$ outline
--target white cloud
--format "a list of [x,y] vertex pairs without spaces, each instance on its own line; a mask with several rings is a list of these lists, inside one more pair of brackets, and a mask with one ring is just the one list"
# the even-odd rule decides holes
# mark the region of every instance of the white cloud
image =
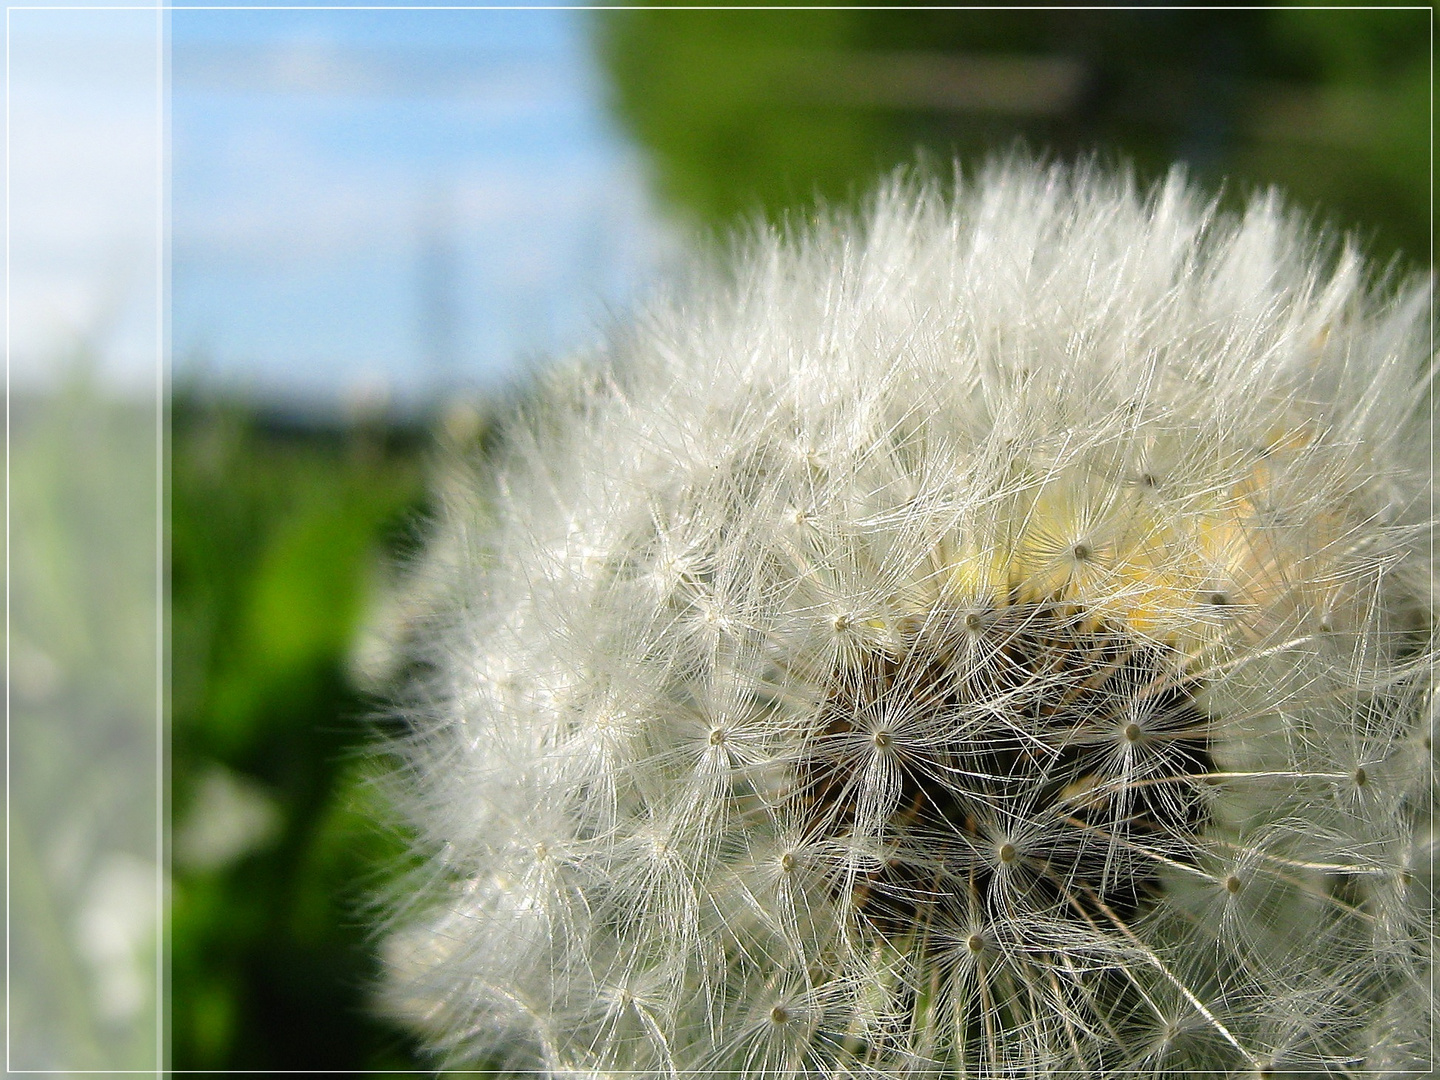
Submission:
[[177,53],[172,71],[175,86],[183,92],[251,92],[396,99],[426,97],[485,107],[497,116],[518,119],[569,105],[586,92],[588,71],[580,65],[558,65],[551,57],[455,48],[343,49],[332,37],[292,37],[261,47],[216,43],[188,45]]

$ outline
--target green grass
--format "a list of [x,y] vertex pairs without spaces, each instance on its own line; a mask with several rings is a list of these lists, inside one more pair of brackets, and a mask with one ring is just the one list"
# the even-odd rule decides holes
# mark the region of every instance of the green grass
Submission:
[[[1380,264],[1398,255],[1412,267],[1425,266],[1429,256],[1429,23],[1426,11],[1279,8],[1271,10],[895,10],[844,7],[824,10],[607,10],[593,13],[615,111],[642,148],[662,198],[685,220],[722,232],[737,220],[761,215],[775,221],[808,208],[816,198],[843,202],[870,189],[884,171],[927,157],[945,169],[955,156],[972,165],[991,153],[1021,147],[1062,160],[1088,156],[1131,163],[1142,178],[1157,179],[1178,159],[1208,188],[1224,185],[1231,205],[1254,189],[1278,184],[1301,210],[1353,231]],[[1048,107],[976,105],[968,91],[946,86],[955,65],[988,59],[1071,63],[1080,81]]]
[[175,405],[172,442],[173,784],[177,838],[216,807],[203,805],[217,774],[261,807],[270,825],[206,858],[176,858],[172,915],[173,1064],[176,1068],[353,1070],[415,1067],[420,1064],[406,1036],[376,1015],[370,1000],[378,972],[364,908],[373,890],[404,865],[404,841],[381,824],[386,816],[370,785],[366,749],[375,739],[382,701],[360,691],[350,674],[352,645],[376,584],[412,542],[423,504],[424,434],[365,426],[288,427],[264,423],[239,408],[183,402]]

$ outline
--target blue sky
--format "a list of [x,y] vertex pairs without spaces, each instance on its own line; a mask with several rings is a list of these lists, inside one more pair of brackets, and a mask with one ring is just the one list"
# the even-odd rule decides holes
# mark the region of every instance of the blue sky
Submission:
[[644,194],[642,163],[604,112],[604,88],[586,39],[585,13],[553,11],[257,11],[174,10],[171,17],[172,335],[177,379],[199,377],[266,398],[322,406],[382,395],[399,404],[424,402],[449,389],[492,389],[537,359],[584,345],[607,310],[623,305],[655,263],[663,235]]

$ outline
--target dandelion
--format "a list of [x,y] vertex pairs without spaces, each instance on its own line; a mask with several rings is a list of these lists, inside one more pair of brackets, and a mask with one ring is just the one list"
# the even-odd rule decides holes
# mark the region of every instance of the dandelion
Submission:
[[488,478],[447,508],[426,587],[433,611],[414,634],[420,667],[398,779],[425,859],[388,936],[389,998],[447,1062],[579,1076],[1005,1076],[1414,1072],[1423,1068],[1432,1018],[1434,602],[1429,486],[1427,286],[1374,289],[1357,254],[1309,233],[1268,196],[1235,218],[1200,200],[1178,175],[1148,193],[1124,178],[1007,163],[947,193],[929,181],[893,180],[863,213],[749,241],[727,272],[700,271],[585,362],[556,374],[508,429]]

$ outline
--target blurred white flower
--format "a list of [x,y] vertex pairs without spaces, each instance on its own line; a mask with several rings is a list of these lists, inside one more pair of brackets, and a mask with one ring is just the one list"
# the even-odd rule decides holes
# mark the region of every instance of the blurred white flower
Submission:
[[188,812],[175,828],[172,842],[174,862],[184,870],[201,872],[220,869],[276,840],[282,824],[282,813],[275,799],[258,782],[213,763],[201,775]]
[[155,982],[154,971],[155,936],[159,913],[159,877],[155,865],[120,852],[106,855],[89,883],[87,894],[76,918],[75,933],[78,954],[86,965],[90,991],[97,1016],[107,1024],[123,1025],[134,1021],[151,997]]
[[1375,291],[1354,252],[1308,233],[1270,196],[1230,218],[1175,178],[1147,194],[1125,179],[1010,163],[946,195],[934,183],[893,181],[857,219],[836,215],[743,245],[728,273],[699,272],[584,364],[555,376],[506,431],[497,462],[449,507],[424,584],[428,602],[400,785],[428,864],[398,909],[388,945],[390,999],[448,1060],[563,1075],[1022,1076],[1420,1069],[1431,1015],[1432,703],[1434,668],[1426,285]]

